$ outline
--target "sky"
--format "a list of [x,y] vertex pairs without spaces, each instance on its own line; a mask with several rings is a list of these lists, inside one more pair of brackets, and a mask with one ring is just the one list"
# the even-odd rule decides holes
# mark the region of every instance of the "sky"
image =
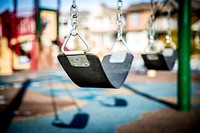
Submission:
[[[92,11],[96,9],[97,5],[101,4],[99,3],[103,3],[105,4],[109,7],[111,7],[115,8],[117,5],[117,0],[76,0],[76,2],[80,11],[82,10]],[[17,0],[18,5],[18,9],[29,9],[33,7],[34,0]],[[40,7],[43,7],[52,9],[56,9],[57,7],[57,0],[40,0]],[[0,0],[0,13],[6,10],[6,9],[13,10],[13,4],[12,4],[14,0]],[[68,12],[70,9],[73,0],[61,0],[61,12]],[[146,2],[150,2],[150,0],[123,0],[123,4],[124,8],[126,8],[133,4],[137,3]]]

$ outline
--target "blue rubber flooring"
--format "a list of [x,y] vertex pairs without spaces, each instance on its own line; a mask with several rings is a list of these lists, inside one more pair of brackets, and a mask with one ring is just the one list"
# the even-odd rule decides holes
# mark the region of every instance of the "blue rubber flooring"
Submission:
[[[39,77],[31,81],[31,83],[28,88],[34,91],[48,95],[56,97],[64,97],[69,96],[75,99],[85,100],[89,103],[79,109],[63,110],[59,111],[57,115],[53,115],[49,116],[17,121],[13,121],[7,131],[9,133],[74,133],[115,133],[117,127],[123,124],[130,122],[134,120],[138,120],[141,115],[146,112],[158,110],[164,108],[173,107],[176,105],[157,99],[163,97],[177,97],[177,83],[125,83],[123,87],[127,88],[133,92],[129,94],[113,95],[107,95],[101,92],[105,89],[93,88],[83,88],[72,90],[63,90],[55,88],[42,88],[38,85],[41,83],[72,83],[70,79],[66,76],[58,72],[49,76],[45,76]],[[200,95],[195,93],[196,91],[200,89],[200,84],[192,84],[192,97],[200,97]],[[200,105],[193,105],[193,108],[200,108]],[[20,82],[16,85],[20,86]]]

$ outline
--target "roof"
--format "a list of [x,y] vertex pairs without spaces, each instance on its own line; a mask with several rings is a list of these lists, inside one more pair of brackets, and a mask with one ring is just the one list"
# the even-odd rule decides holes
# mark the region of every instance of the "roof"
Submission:
[[[168,8],[168,6],[166,5],[170,4],[170,8],[171,12],[172,13],[177,10],[178,6],[177,7],[177,2],[175,1],[169,0],[166,2],[157,2],[153,3],[155,4],[155,11],[156,15],[167,14]],[[126,13],[135,12],[150,11],[151,11],[151,4],[149,3],[141,3],[139,4],[135,4],[130,6],[125,12],[126,15]]]
[[132,12],[146,11],[148,10],[149,11],[151,6],[150,5],[149,3],[142,3],[138,4],[134,4],[129,7],[125,12],[125,13]]

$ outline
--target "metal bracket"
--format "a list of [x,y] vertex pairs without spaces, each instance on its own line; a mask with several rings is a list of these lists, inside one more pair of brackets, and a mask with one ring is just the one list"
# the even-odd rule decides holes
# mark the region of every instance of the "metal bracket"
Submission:
[[165,48],[167,49],[164,49],[162,53],[165,57],[169,57],[173,55],[173,53],[174,49],[170,48]]
[[75,67],[89,67],[90,65],[90,64],[86,56],[87,55],[70,55],[72,56],[68,55],[67,56],[67,57],[71,65]]
[[112,53],[109,61],[111,63],[123,63],[124,62],[126,58],[126,53],[128,52],[114,52],[116,53]]
[[[76,54],[84,54],[90,50],[89,46],[85,40],[83,38],[77,30],[72,29],[70,33],[65,40],[61,48],[61,50],[65,55]],[[77,35],[81,40],[81,42],[82,40],[86,47],[85,49],[81,51],[76,51],[78,52],[74,51],[75,52],[70,51],[66,51],[65,48],[68,42],[71,37],[72,36],[76,36]]]
[[157,54],[147,54],[147,59],[150,60],[158,60],[159,58]]

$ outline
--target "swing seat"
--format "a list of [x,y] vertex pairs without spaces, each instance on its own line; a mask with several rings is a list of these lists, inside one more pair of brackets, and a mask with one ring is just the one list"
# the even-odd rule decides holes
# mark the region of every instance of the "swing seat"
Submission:
[[65,71],[71,79],[75,84],[81,87],[87,87],[108,88],[119,88],[124,82],[127,76],[132,64],[133,56],[132,54],[126,53],[124,60],[112,61],[112,55],[108,55],[103,58],[102,63],[101,63],[99,58],[95,55],[91,54],[87,53],[89,54],[74,55],[58,54],[58,59],[61,65]]
[[166,52],[164,49],[164,51],[160,53],[150,54],[146,53],[148,54],[142,54],[142,57],[144,61],[145,65],[148,69],[163,70],[172,70],[177,57],[177,51],[172,49],[171,50],[167,49]]

